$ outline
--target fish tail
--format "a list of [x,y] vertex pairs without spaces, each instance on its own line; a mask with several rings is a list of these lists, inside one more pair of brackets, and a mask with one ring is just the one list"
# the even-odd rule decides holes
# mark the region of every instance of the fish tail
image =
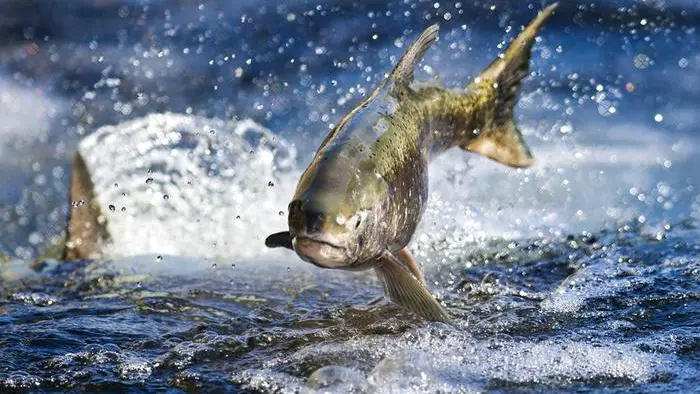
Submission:
[[528,167],[532,165],[534,160],[518,129],[513,117],[513,109],[517,99],[517,95],[521,82],[528,74],[531,51],[537,35],[543,25],[557,7],[556,3],[542,10],[538,15],[515,39],[510,45],[504,54],[493,62],[469,85],[468,90],[478,95],[483,101],[482,109],[483,119],[481,127],[476,138],[472,136],[461,145],[463,149],[480,154],[513,167]]

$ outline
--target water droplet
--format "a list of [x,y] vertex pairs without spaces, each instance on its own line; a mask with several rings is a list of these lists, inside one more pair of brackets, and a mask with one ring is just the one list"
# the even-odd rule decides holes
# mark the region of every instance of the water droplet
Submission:
[[121,212],[125,212],[126,211],[126,207],[122,206],[124,207],[121,207]]
[[639,69],[644,69],[648,68],[651,63],[651,59],[646,55],[641,53],[637,55],[636,55],[633,62],[635,67]]
[[242,217],[240,215],[236,215],[236,219],[240,219]]
[[252,150],[248,153],[251,155],[254,155],[255,154],[254,150]]
[[111,203],[108,207],[111,212],[115,212],[116,211],[116,207],[113,205]]
[[158,255],[156,258],[156,260],[158,263],[162,262],[163,258],[161,255]]
[[214,135],[215,134],[215,130],[211,129],[213,130],[210,130],[210,134]]
[[271,181],[269,181],[268,184],[269,187],[274,187],[274,183]]
[[291,269],[290,267],[287,267],[287,268],[288,273]]
[[152,174],[152,170],[150,169],[148,169],[147,172],[147,174]]
[[658,114],[658,113],[654,116],[654,120],[657,122],[662,122],[664,118],[662,114]]
[[163,194],[163,199],[167,201],[168,199],[169,201],[169,195],[165,194],[164,196]]
[[231,264],[231,268],[234,269],[236,268],[236,265],[235,264]]
[[217,263],[213,263],[212,266],[213,269],[216,269],[217,267]]
[[279,216],[284,216],[284,211],[279,211]]
[[151,177],[150,177],[146,179],[146,184],[150,184],[149,185],[153,183],[154,179]]
[[115,182],[114,185],[115,188],[119,187],[118,183]]
[[138,288],[141,288],[141,281],[138,281],[136,284],[137,289]]

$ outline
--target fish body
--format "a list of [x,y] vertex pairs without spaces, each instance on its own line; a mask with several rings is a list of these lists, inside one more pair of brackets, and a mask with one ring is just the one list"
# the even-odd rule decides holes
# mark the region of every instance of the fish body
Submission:
[[534,160],[513,120],[513,109],[520,82],[527,74],[531,49],[537,32],[556,7],[555,3],[542,11],[514,41],[502,57],[497,59],[465,89],[460,91],[443,89],[433,84],[418,83],[413,80],[413,70],[437,37],[438,27],[434,25],[425,30],[409,48],[388,77],[366,98],[343,118],[325,139],[300,179],[289,207],[288,231],[272,234],[266,240],[266,246],[291,248],[304,260],[321,267],[351,270],[375,269],[391,300],[430,320],[449,322],[449,316],[426,289],[422,272],[406,248],[421,219],[428,196],[428,162],[445,150],[455,147],[483,155],[512,167],[529,167]]

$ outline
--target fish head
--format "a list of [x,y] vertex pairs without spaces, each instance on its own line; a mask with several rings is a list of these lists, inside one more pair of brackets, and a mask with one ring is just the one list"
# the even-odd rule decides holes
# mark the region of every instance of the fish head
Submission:
[[304,175],[293,200],[289,205],[289,213],[288,222],[293,249],[304,260],[325,268],[359,269],[362,264],[381,254],[386,246],[377,241],[377,229],[382,226],[379,222],[386,198],[382,198],[382,186],[373,171],[367,172],[363,167],[356,165],[315,168],[315,173]]

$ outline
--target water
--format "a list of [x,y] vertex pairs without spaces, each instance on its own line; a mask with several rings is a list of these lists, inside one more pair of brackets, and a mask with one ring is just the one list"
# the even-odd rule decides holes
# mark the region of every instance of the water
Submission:
[[[440,20],[440,42],[430,51],[417,76],[428,80],[437,72],[447,87],[461,87],[496,56],[500,39],[508,39],[545,4],[448,2],[274,3],[125,1],[56,3],[7,1],[0,24],[4,39],[0,52],[0,255],[0,317],[0,387],[2,392],[55,391],[354,392],[694,392],[700,382],[700,187],[696,104],[700,95],[699,5],[688,1],[603,1],[562,4],[535,47],[531,77],[525,82],[516,115],[538,163],[532,169],[515,171],[458,151],[449,152],[430,167],[431,195],[426,215],[410,246],[424,270],[432,290],[456,319],[455,327],[425,323],[386,302],[369,305],[382,293],[373,272],[351,273],[317,269],[285,251],[264,249],[264,236],[285,227],[286,206],[298,175],[329,128],[378,82],[422,26]],[[76,148],[85,156],[114,239],[105,261],[44,262],[40,272],[29,262],[59,239],[70,204],[66,199],[69,163]]]

